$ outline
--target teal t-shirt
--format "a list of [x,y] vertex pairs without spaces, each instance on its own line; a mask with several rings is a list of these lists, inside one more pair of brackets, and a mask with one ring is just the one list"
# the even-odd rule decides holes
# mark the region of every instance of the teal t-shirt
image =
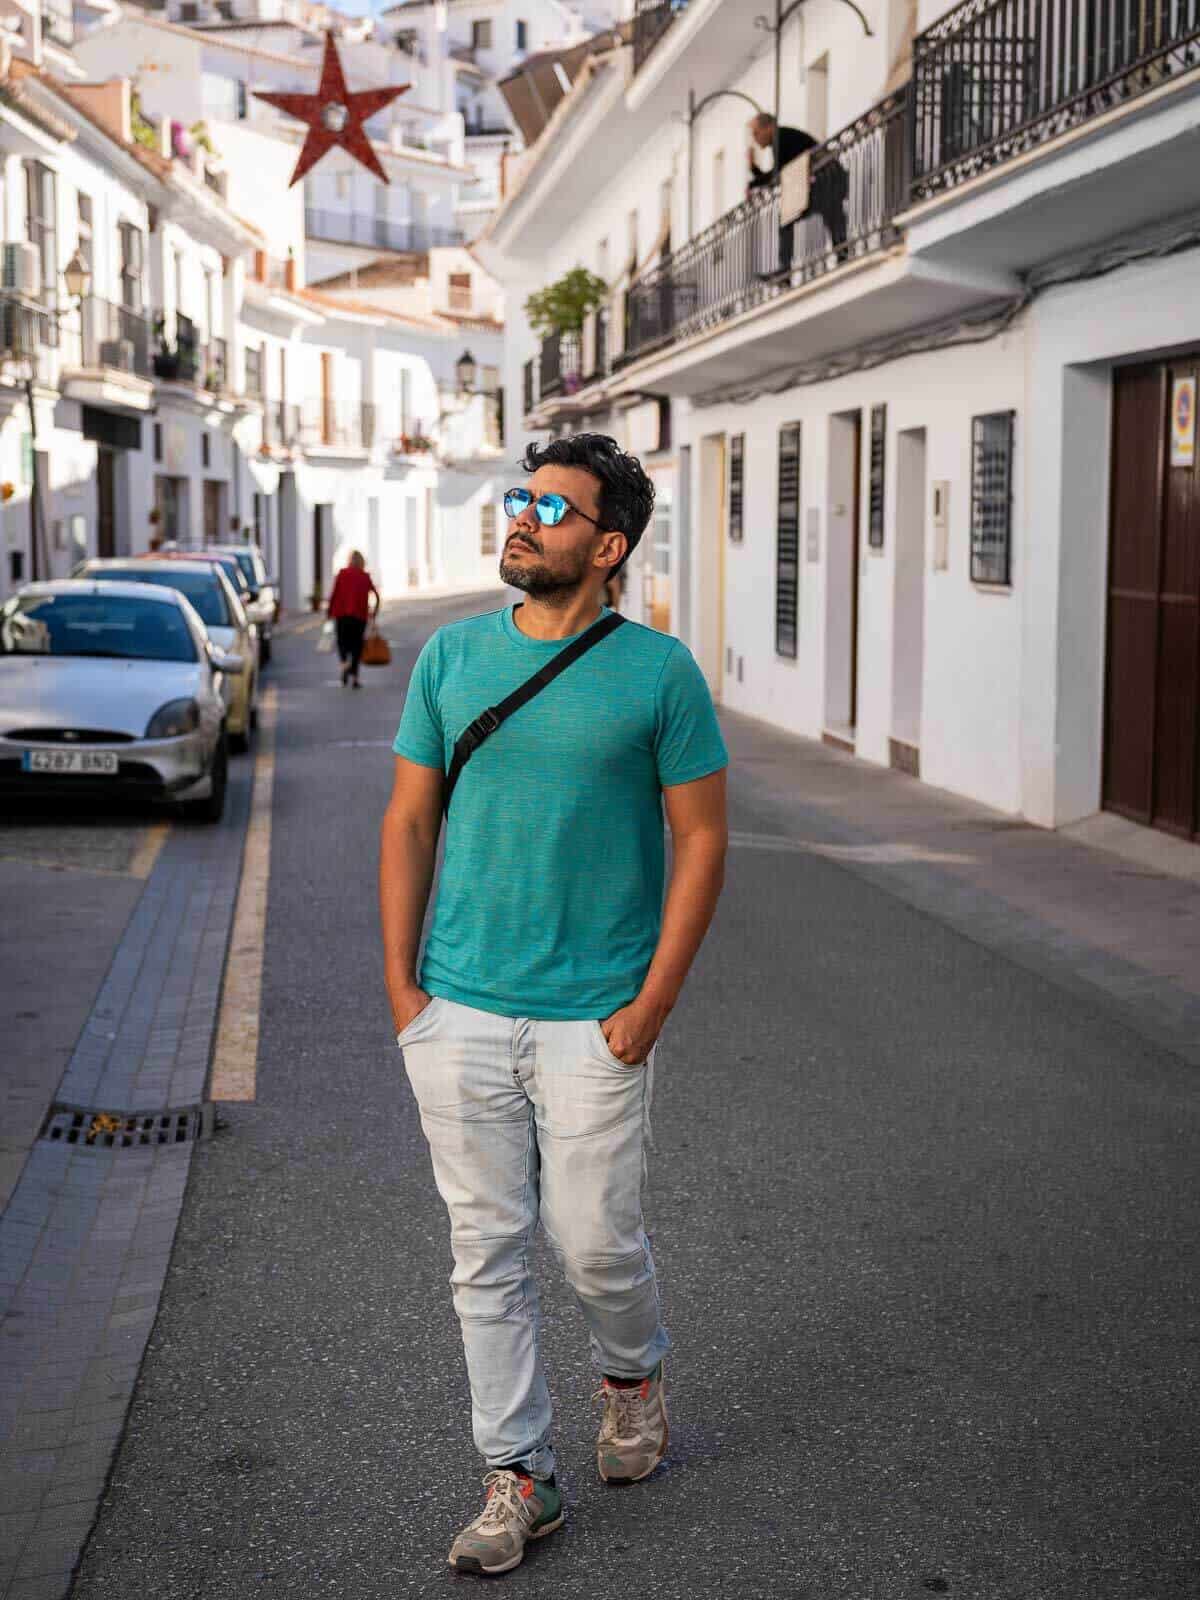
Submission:
[[[428,993],[504,1016],[552,1019],[602,1019],[632,1000],[640,989],[659,940],[665,876],[664,820],[660,788],[699,779],[728,765],[728,757],[706,682],[686,645],[673,637],[627,620],[510,717],[478,748],[462,769],[449,811],[441,878],[418,981]],[[448,769],[457,737],[486,707],[497,704],[571,641],[535,641],[517,628],[513,606],[439,628],[420,651],[409,685],[393,751],[414,763]]]

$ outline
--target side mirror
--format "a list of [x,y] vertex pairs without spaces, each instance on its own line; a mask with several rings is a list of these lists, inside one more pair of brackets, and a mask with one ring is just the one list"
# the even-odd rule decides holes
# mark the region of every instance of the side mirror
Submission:
[[245,664],[242,656],[234,654],[227,654],[210,646],[209,653],[210,660],[215,670],[230,676],[236,676],[243,672]]

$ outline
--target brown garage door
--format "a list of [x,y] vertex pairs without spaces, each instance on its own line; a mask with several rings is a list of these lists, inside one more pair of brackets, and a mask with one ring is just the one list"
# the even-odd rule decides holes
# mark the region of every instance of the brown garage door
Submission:
[[[1200,378],[1200,357],[1193,355],[1119,371],[1115,378],[1104,781],[1104,806],[1121,814],[1191,838],[1200,834],[1200,451],[1193,449],[1187,464],[1172,464],[1173,420],[1190,402],[1185,380]],[[1187,439],[1195,440],[1196,384],[1190,392],[1191,424],[1179,430],[1178,453],[1187,454]]]

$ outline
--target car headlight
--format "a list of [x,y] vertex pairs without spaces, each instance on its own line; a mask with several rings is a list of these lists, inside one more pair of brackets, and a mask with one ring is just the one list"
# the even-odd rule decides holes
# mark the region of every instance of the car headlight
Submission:
[[193,698],[180,698],[167,703],[157,710],[148,723],[145,735],[147,739],[167,738],[176,737],[197,730],[200,719],[199,707]]

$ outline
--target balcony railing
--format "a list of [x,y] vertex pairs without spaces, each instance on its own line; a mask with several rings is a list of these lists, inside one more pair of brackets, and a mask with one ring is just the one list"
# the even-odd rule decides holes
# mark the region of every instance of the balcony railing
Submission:
[[583,375],[583,383],[597,381],[608,373],[608,333],[609,311],[608,306],[602,306],[589,314],[585,330],[585,365],[587,370]]
[[274,448],[289,449],[298,444],[300,435],[300,406],[275,398],[265,401],[263,413],[262,430],[263,444]]
[[545,398],[562,393],[572,393],[581,386],[580,339],[578,333],[550,334],[543,339],[539,359],[539,396]]
[[149,321],[143,313],[91,296],[83,298],[81,309],[82,364],[88,368],[108,368],[148,378],[151,374]]
[[633,28],[634,71],[638,71],[659,40],[682,11],[686,9],[688,0],[636,0]]
[[913,47],[913,198],[918,200],[943,192],[1159,85],[1200,63],[1200,9],[1194,0],[967,0],[917,37]]
[[462,244],[463,234],[459,229],[372,216],[368,214],[334,211],[307,206],[305,214],[306,235],[323,241],[408,252],[424,252],[434,247]]
[[38,382],[50,383],[53,373],[53,349],[59,345],[58,319],[52,311],[29,298],[14,294],[0,292],[0,381],[12,382],[31,376]]
[[759,189],[643,277],[626,295],[624,347],[620,365],[671,341],[689,337],[741,313],[799,283],[810,281],[854,258],[887,246],[898,235],[893,220],[907,201],[904,89],[874,107],[811,154],[809,206],[800,220],[785,230],[780,227],[780,191],[776,184]]
[[304,403],[300,413],[298,441],[306,449],[369,449],[373,441],[374,408],[368,405],[353,405],[339,402],[334,396],[313,397]]

